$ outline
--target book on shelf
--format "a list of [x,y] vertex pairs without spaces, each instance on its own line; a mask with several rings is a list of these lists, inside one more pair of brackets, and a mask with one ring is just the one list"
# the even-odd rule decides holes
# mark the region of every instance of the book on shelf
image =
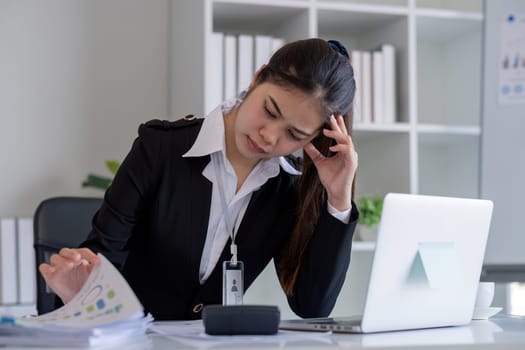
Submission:
[[362,90],[361,99],[362,104],[361,107],[361,122],[367,124],[372,122],[372,63],[371,52],[363,51],[361,57],[361,86]]
[[272,52],[272,37],[267,35],[255,35],[255,45],[254,66],[255,70],[259,69],[262,65],[266,64],[271,56]]
[[210,44],[212,59],[206,60],[207,64],[206,69],[206,98],[205,111],[207,114],[223,101],[223,71],[224,49],[223,51],[224,43],[224,34],[220,32],[214,32],[211,36],[211,40]]
[[16,220],[17,224],[17,246],[18,296],[18,304],[35,304],[36,300],[36,269],[35,254],[33,246],[34,237],[33,230],[33,218],[19,218]]
[[362,122],[362,112],[361,108],[362,104],[362,69],[361,65],[362,57],[362,52],[358,50],[353,50],[350,54],[351,63],[354,73],[355,89],[353,107],[353,120],[356,124]]
[[225,34],[224,41],[224,80],[223,84],[224,88],[224,92],[223,99],[227,99],[235,97],[237,94],[237,39],[236,35],[229,34]]
[[16,218],[1,218],[0,221],[0,304],[5,305],[10,305],[18,303],[17,263],[17,251],[16,222]]
[[381,49],[383,60],[383,96],[384,106],[383,111],[384,115],[383,120],[386,123],[396,123],[396,87],[395,50],[393,45],[387,44],[382,44]]
[[104,345],[113,345],[144,340],[146,331],[153,320],[151,315],[144,315],[143,307],[136,296],[118,270],[102,255],[98,254],[102,263],[94,267],[87,280],[72,300],[57,310],[38,316],[11,317],[7,314],[0,317],[0,345],[6,346],[65,346],[80,347]]
[[208,113],[223,101],[234,97],[248,88],[256,71],[261,65],[266,64],[273,53],[285,44],[285,40],[281,38],[264,35],[238,34],[215,32],[211,36],[210,52],[211,58],[206,60],[206,93],[205,112]]
[[354,120],[356,123],[391,124],[396,122],[396,101],[397,93],[396,89],[395,52],[393,45],[389,44],[384,44],[376,50],[372,51],[367,51],[353,50],[351,53],[351,61],[354,71],[354,76],[356,83],[356,93],[354,99]]
[[384,86],[383,55],[382,51],[373,51],[372,54],[372,122],[376,124],[380,124],[384,122],[384,96],[383,92]]
[[238,53],[238,61],[237,59],[238,69],[237,92],[239,93],[248,88],[251,81],[253,77],[254,71],[254,40],[252,35],[240,34],[238,37],[238,47],[237,45]]

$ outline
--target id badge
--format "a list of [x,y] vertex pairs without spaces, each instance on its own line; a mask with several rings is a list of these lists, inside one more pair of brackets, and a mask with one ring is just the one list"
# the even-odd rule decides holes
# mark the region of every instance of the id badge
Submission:
[[243,266],[243,262],[239,261],[234,265],[229,261],[225,261],[223,264],[223,305],[242,305],[243,301],[243,294],[244,290],[243,277],[244,271]]

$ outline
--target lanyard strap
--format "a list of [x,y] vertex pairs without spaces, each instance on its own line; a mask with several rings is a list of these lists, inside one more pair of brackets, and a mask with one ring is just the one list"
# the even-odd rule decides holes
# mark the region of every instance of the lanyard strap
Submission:
[[217,183],[219,191],[221,201],[221,205],[223,210],[223,216],[226,229],[229,234],[231,238],[230,253],[232,254],[231,263],[233,266],[237,265],[237,246],[235,243],[235,239],[236,233],[233,226],[231,222],[230,214],[224,191],[224,183],[221,170],[217,163],[215,163],[219,161],[219,157],[217,155],[214,159],[214,164],[215,170],[217,177]]

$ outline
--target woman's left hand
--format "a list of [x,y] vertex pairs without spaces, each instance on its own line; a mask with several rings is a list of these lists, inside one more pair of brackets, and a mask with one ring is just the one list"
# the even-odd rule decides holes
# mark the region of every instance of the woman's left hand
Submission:
[[329,203],[338,210],[342,211],[351,208],[352,186],[358,164],[358,156],[356,152],[351,138],[348,134],[343,117],[339,114],[336,118],[332,115],[330,119],[331,130],[327,129],[323,129],[323,134],[327,137],[334,139],[337,143],[330,147],[330,151],[336,153],[332,157],[327,157],[320,153],[311,142],[304,147],[305,152],[309,155],[317,169],[322,184],[326,190]]

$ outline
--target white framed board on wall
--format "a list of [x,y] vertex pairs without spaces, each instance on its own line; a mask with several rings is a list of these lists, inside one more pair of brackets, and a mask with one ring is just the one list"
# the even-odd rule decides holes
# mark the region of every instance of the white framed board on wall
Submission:
[[525,0],[485,0],[485,14],[482,106],[481,179],[481,197],[494,200],[494,212],[485,259],[484,279],[506,282],[517,281],[525,281],[525,226],[523,219],[525,208],[525,94],[523,87],[525,80]]

